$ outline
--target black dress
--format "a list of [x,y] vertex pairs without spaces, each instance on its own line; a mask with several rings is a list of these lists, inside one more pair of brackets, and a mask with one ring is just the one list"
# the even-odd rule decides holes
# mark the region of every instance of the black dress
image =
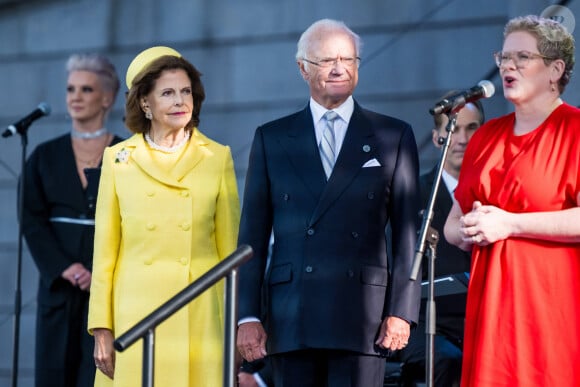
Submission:
[[[66,134],[41,144],[32,153],[26,162],[23,198],[22,231],[33,259],[39,271],[39,281],[37,303],[35,373],[36,386],[86,387],[93,384],[95,372],[93,356],[94,341],[87,331],[87,321],[89,293],[73,286],[61,277],[61,273],[74,262],[81,262],[89,271],[92,266],[94,231],[94,216],[100,168],[85,169],[88,185],[84,190],[77,171],[70,135]],[[112,145],[123,139],[115,136]]]

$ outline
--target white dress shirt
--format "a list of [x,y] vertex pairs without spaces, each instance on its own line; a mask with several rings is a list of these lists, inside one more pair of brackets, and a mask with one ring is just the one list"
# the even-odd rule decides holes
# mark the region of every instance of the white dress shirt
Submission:
[[454,198],[454,192],[458,184],[458,179],[457,179],[451,175],[444,169],[443,168],[442,175],[442,179],[446,186],[446,187],[452,198]]
[[[340,106],[332,110],[338,114],[339,118],[336,119],[334,124],[336,153],[338,155],[342,146],[350,120],[354,110],[354,101],[351,95]],[[319,146],[322,138],[326,123],[323,115],[329,110],[318,103],[311,97],[310,100],[310,107],[313,119],[317,144]],[[254,316],[248,316],[238,320],[238,326],[247,322],[260,322],[260,319]]]
[[[343,143],[346,133],[354,108],[354,100],[350,95],[345,102],[337,108],[331,109],[337,113],[339,118],[334,121],[335,143],[336,148],[335,151],[337,158]],[[329,110],[318,103],[311,97],[310,100],[310,108],[312,114],[317,146],[320,146],[326,124],[326,120],[324,118],[324,114]]]

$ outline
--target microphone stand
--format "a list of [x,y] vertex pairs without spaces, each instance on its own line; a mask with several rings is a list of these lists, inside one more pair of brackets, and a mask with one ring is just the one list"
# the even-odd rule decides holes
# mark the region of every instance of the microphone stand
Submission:
[[443,168],[451,141],[451,138],[456,126],[457,113],[466,103],[456,105],[449,113],[445,113],[449,119],[446,129],[448,134],[445,140],[439,139],[440,143],[444,141],[433,184],[427,206],[423,213],[423,217],[422,224],[417,242],[414,261],[410,277],[414,282],[419,274],[419,270],[424,257],[428,260],[428,288],[426,306],[426,325],[425,329],[426,337],[426,362],[425,366],[426,376],[426,387],[432,387],[434,378],[434,339],[436,332],[436,308],[434,296],[434,279],[436,252],[436,247],[439,237],[439,232],[431,227],[434,211],[434,205],[441,180]]
[[19,126],[17,131],[21,137],[21,145],[22,149],[21,158],[21,174],[18,183],[18,201],[17,205],[18,235],[17,265],[16,282],[14,306],[13,348],[12,382],[11,387],[17,387],[18,381],[20,325],[21,309],[22,302],[21,289],[22,258],[23,244],[22,217],[23,210],[24,190],[26,155],[26,150],[28,142],[27,130],[31,122],[25,125]]

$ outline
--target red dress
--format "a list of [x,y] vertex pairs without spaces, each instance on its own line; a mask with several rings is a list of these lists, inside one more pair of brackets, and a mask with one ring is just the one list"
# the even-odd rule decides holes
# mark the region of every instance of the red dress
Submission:
[[[520,238],[509,238],[485,247],[474,246],[467,303],[462,381],[462,387],[505,387],[580,386],[580,243],[560,243]],[[513,113],[490,121],[475,132],[468,146],[455,195],[464,213],[469,212],[475,199],[513,213],[563,210],[576,206],[576,196],[580,191],[580,109],[562,103],[535,131],[517,137],[513,133],[515,117]]]

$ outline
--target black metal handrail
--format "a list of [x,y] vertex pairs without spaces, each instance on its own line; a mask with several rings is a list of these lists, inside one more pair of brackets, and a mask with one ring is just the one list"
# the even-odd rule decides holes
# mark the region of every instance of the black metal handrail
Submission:
[[252,248],[246,245],[242,245],[230,255],[151,313],[115,340],[114,345],[115,349],[122,352],[142,337],[144,341],[143,350],[143,374],[142,387],[153,387],[154,357],[154,328],[164,321],[210,287],[226,276],[225,297],[226,308],[225,314],[224,387],[233,387],[235,379],[235,345],[234,341],[236,328],[237,302],[237,272],[236,268],[251,258],[253,254]]

